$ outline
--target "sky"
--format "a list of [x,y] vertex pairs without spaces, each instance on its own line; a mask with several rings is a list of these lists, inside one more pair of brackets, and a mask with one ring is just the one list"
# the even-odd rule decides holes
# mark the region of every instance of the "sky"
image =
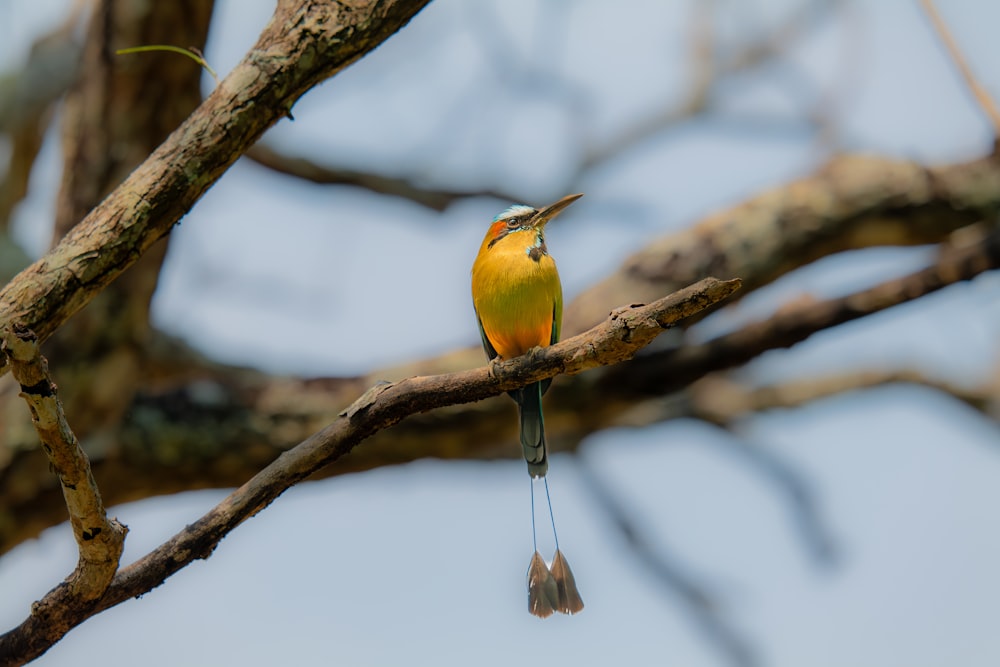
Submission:
[[[587,606],[581,615],[539,621],[526,613],[524,577],[531,552],[527,479],[521,462],[421,462],[300,485],[227,537],[209,560],[194,563],[145,596],[93,617],[36,662],[60,666],[99,651],[104,665],[245,664],[350,665],[669,664],[695,667],[731,664],[674,591],[666,590],[622,540],[588,486],[581,465],[613,489],[648,540],[709,593],[718,613],[767,666],[994,665],[999,661],[1000,531],[1000,462],[997,427],[967,408],[923,388],[888,387],[755,417],[731,435],[691,421],[601,432],[586,440],[577,459],[554,455],[549,474],[560,537]],[[635,1],[613,17],[603,1],[436,2],[372,55],[307,95],[264,139],[291,152],[338,165],[395,168],[434,183],[503,188],[538,206],[563,194],[568,171],[590,141],[608,140],[620,126],[677,101],[686,89],[692,2]],[[348,375],[479,343],[469,297],[469,268],[489,220],[506,205],[485,198],[462,202],[442,213],[344,188],[317,188],[238,162],[176,228],[153,309],[156,324],[219,359],[285,373]],[[680,126],[592,171],[579,186],[587,196],[547,231],[568,299],[611,271],[648,239],[689,226],[708,213],[813,171],[829,153],[802,121],[804,105],[833,112],[840,149],[936,163],[969,160],[987,153],[991,133],[913,1],[857,2],[794,45],[791,58],[725,85],[714,98],[721,113]],[[996,373],[1000,279],[986,276],[837,329],[754,362],[740,377],[764,382],[862,367],[916,367],[968,385]],[[753,320],[799,294],[840,295],[919,268],[931,254],[916,248],[870,250],[824,259],[745,299],[729,321]],[[75,565],[75,544],[63,524],[0,559],[0,626],[11,627]],[[225,497],[222,490],[181,494],[111,508],[130,529],[123,563],[134,561]],[[986,88],[1000,98],[995,31],[1000,5],[959,0],[938,4]],[[274,3],[218,1],[206,59],[223,76],[254,42]],[[35,36],[51,28],[68,6],[67,0],[0,0],[0,71],[17,66]],[[43,250],[59,175],[58,140],[52,135],[17,217],[17,236],[35,255]],[[817,560],[788,501],[789,490],[743,451],[761,451],[809,483],[833,557]],[[738,40],[773,23],[790,2],[718,3],[722,37]],[[278,317],[302,344],[275,350],[268,329]],[[378,321],[379,304],[392,301],[395,310]],[[375,326],[354,327],[359,314]]]

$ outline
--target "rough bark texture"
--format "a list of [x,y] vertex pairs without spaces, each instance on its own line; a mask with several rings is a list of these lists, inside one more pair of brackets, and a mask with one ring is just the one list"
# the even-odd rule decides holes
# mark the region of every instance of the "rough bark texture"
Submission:
[[[203,50],[214,4],[210,0],[152,3],[129,0],[106,0],[97,4],[91,20],[77,83],[64,104],[63,140],[64,166],[62,187],[58,198],[53,242],[63,237],[157,147],[197,107],[201,99],[199,84],[202,69],[192,60],[168,53],[116,55],[116,50],[140,44],[182,44]],[[46,345],[47,355],[59,369],[66,411],[79,437],[114,448],[116,440],[114,434],[145,375],[143,351],[151,334],[149,308],[167,246],[165,242],[155,245],[57,332]],[[94,391],[92,378],[101,377],[104,391]]]
[[[72,222],[86,199],[113,185],[130,167],[125,163],[139,153],[110,163],[83,138],[72,142],[70,155],[99,160],[102,176],[93,180],[75,175],[64,188],[60,220],[72,228],[49,253],[16,276],[0,292],[0,323],[18,323],[45,339],[155,245],[206,190],[266,129],[289,112],[295,101],[313,85],[343,69],[404,25],[426,2],[327,3],[321,2],[281,2],[253,49],[213,92],[157,149],[77,225]],[[88,449],[95,458],[105,455],[115,461],[120,443],[117,434],[141,374],[146,381],[154,371],[134,354],[145,353],[148,321],[145,317],[162,249],[155,249],[148,264],[124,282],[90,315],[81,317],[74,336],[53,350],[53,361],[63,356],[90,361],[75,370],[91,379],[70,382],[82,403],[78,410],[73,397],[67,398],[69,416],[81,419]],[[34,438],[16,407],[2,415],[7,445],[0,454],[0,479],[7,502],[0,512],[0,534],[14,529],[23,536],[44,527],[34,512],[24,515],[12,509],[28,505],[58,513],[58,488],[47,475],[44,458],[24,449],[33,446]],[[81,95],[123,87],[132,100],[142,96],[141,86],[105,63],[90,81],[83,81]],[[106,26],[117,15],[106,5],[98,12],[87,51],[98,62],[109,53]],[[167,123],[158,115],[119,121],[143,134],[145,144]],[[196,82],[194,64],[174,54],[144,54],[122,57],[130,62],[172,58]],[[86,126],[111,122],[99,116]],[[102,326],[106,315],[115,326]],[[103,378],[96,387],[92,378]]]
[[[107,406],[100,406],[100,394],[74,381],[84,407],[76,411],[90,433],[116,430],[143,374],[139,350],[148,339],[148,306],[164,247],[152,249],[213,182],[313,85],[345,68],[400,28],[426,3],[422,2],[315,2],[282,0],[254,48],[212,94],[148,157],[149,148],[183,116],[196,94],[197,71],[189,68],[174,81],[164,72],[159,72],[167,81],[147,81],[148,72],[137,74],[110,61],[113,48],[136,45],[114,43],[120,37],[132,35],[141,43],[163,37],[202,43],[211,11],[211,2],[149,3],[108,0],[96,8],[85,52],[87,73],[68,103],[66,145],[68,172],[60,199],[57,233],[67,232],[49,253],[13,278],[0,293],[0,325],[7,329],[34,330],[43,341],[131,266],[134,271],[101,297],[90,317],[82,316],[62,346],[53,345],[72,369],[74,357],[108,380]],[[20,664],[41,654],[90,611],[103,586],[83,591],[75,574],[35,605],[24,625],[0,638],[0,664]],[[0,477],[7,499],[42,498],[53,489],[40,459],[21,449],[14,445],[3,448]],[[36,519],[3,510],[0,530],[39,524]],[[170,98],[161,105],[149,104],[149,83],[159,84]],[[110,188],[112,192],[77,224],[76,219]],[[17,430],[8,414],[3,429],[10,436]],[[143,162],[118,184],[136,161]],[[132,100],[143,109],[128,108]]]
[[[842,156],[810,176],[713,215],[686,230],[657,240],[567,307],[567,333],[577,332],[585,314],[609,302],[603,313],[622,303],[646,301],[655,290],[710,271],[759,287],[808,262],[805,257],[876,245],[910,245],[947,242],[951,234],[975,221],[991,219],[1000,208],[1000,161],[992,156],[959,164],[929,167],[868,156]],[[115,452],[86,443],[109,504],[188,489],[239,485],[271,460],[330,422],[342,408],[376,382],[474,367],[483,363],[481,350],[472,348],[353,378],[289,378],[215,364],[160,336],[146,348],[145,378],[117,431]],[[640,393],[644,396],[665,396],[707,373],[743,363],[764,350],[792,344],[780,329],[746,334],[755,346],[753,350],[719,341],[711,353],[701,348],[659,352],[600,380],[604,373],[556,381],[546,400],[547,437],[553,451],[573,450],[586,435],[621,422],[625,404],[638,396],[623,389],[645,377],[673,378]],[[418,458],[507,458],[517,454],[509,445],[516,436],[510,401],[497,399],[474,405],[451,407],[415,417],[373,437],[364,447],[321,473],[329,475],[412,461]],[[10,450],[0,480],[23,480],[18,484],[0,484],[0,552],[64,518],[60,493],[46,473],[44,459],[31,449]],[[798,338],[846,320],[829,318],[822,325],[802,328]],[[796,326],[806,311],[794,311],[782,320]],[[963,279],[951,272],[945,283]],[[830,173],[856,173],[831,179]]]
[[586,291],[566,311],[564,327],[569,333],[589,328],[626,293],[639,302],[670,292],[705,275],[743,278],[748,293],[791,271],[826,256],[846,250],[878,246],[903,246],[941,242],[953,230],[995,216],[1000,209],[1000,161],[994,156],[955,165],[931,166],[864,155],[838,156],[812,176],[762,194],[738,206],[711,215],[689,231],[657,239],[627,260],[618,272]]
[[36,338],[31,331],[15,328],[4,333],[3,349],[12,367],[12,374],[20,386],[21,396],[28,405],[42,448],[61,487],[73,531],[80,549],[81,570],[92,570],[71,583],[71,592],[85,600],[93,600],[101,595],[115,572],[122,549],[125,533],[123,527],[113,520],[108,519],[86,455],[66,419],[55,385],[49,376],[47,362],[40,354]]
[[404,25],[426,2],[327,3],[283,0],[252,50],[199,106],[137,169],[65,236],[52,251],[20,273],[0,291],[0,321],[21,323],[45,340],[73,314],[77,312],[165,235],[235,160],[281,117],[289,115],[296,100],[314,85],[354,62]]
[[739,288],[739,282],[707,279],[647,306],[632,306],[620,309],[594,330],[517,358],[486,367],[437,376],[413,377],[393,383],[377,384],[339,414],[333,422],[269,464],[198,521],[189,526],[149,554],[118,573],[100,597],[82,598],[65,582],[32,607],[32,614],[19,626],[0,636],[0,664],[18,664],[40,655],[75,626],[96,613],[153,589],[168,577],[194,560],[207,558],[226,534],[261,510],[291,486],[350,452],[359,442],[413,414],[445,406],[480,400],[562,373],[571,375],[599,366],[628,359],[655,339],[663,330],[721,300]]
[[[0,638],[0,664],[17,664],[38,655],[87,617],[154,587],[195,559],[207,557],[225,534],[306,476],[330,475],[423,458],[487,458],[517,456],[514,405],[497,394],[527,382],[562,373],[545,400],[550,449],[573,450],[586,435],[613,426],[692,416],[725,426],[744,415],[831,391],[893,381],[919,382],[953,393],[983,412],[996,409],[997,386],[959,389],[909,373],[842,378],[819,387],[766,391],[746,388],[713,375],[824,330],[999,268],[1000,160],[996,154],[958,164],[931,166],[858,154],[836,157],[816,173],[706,218],[684,232],[656,239],[567,307],[563,333],[578,334],[603,321],[600,330],[486,370],[480,349],[471,349],[350,378],[284,378],[214,363],[150,328],[147,312],[167,244],[159,242],[217,178],[312,86],[358,59],[405,24],[425,2],[280,0],[272,20],[242,62],[197,106],[199,73],[195,63],[171,53],[113,56],[115,48],[155,43],[202,45],[212,10],[209,0],[156,3],[108,0],[97,4],[82,56],[83,76],[66,102],[64,141],[67,168],[58,207],[56,246],[0,289],[0,327],[29,327],[45,340],[61,385],[69,421],[55,407],[54,386],[35,395],[30,363],[0,383],[0,553],[66,518],[68,504],[81,549],[81,567],[34,607],[25,623]],[[679,332],[640,356],[608,369],[594,366],[626,360],[681,316],[694,323],[735,288],[735,282],[708,281],[664,301],[660,298],[709,275],[743,280],[735,299],[821,257],[859,247],[939,244],[939,257],[925,269],[842,298],[795,302],[767,319],[705,342],[692,342]],[[212,512],[112,579],[121,528],[101,517],[100,494],[75,496],[95,479],[109,504],[186,489],[229,486],[240,487]],[[271,167],[319,182],[348,182],[441,209],[468,192],[424,190],[412,182],[346,170],[335,171],[259,149],[256,157]],[[705,75],[684,114],[707,106],[711,76]],[[30,124],[14,157],[36,153],[39,127]],[[47,428],[32,429],[18,391],[27,394],[36,416],[50,414]],[[619,140],[629,146],[663,125],[660,118]],[[112,564],[93,579],[80,574],[89,562]],[[37,446],[38,434],[49,449],[64,453],[50,460]],[[590,164],[617,149],[609,147],[583,159]],[[650,301],[651,307],[623,307],[605,321],[612,307]],[[77,450],[72,424],[88,454]],[[24,183],[10,181],[15,200]],[[784,482],[803,506],[801,490]],[[691,604],[709,606],[692,590]],[[94,477],[82,465],[89,455]]]

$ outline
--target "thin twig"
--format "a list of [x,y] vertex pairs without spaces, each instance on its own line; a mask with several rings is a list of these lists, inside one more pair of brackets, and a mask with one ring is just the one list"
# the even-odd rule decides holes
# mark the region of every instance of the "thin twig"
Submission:
[[436,211],[443,211],[456,201],[476,197],[489,197],[505,201],[520,201],[518,197],[495,190],[452,190],[420,185],[412,179],[401,176],[393,176],[320,164],[303,157],[291,156],[263,144],[257,144],[246,152],[245,157],[260,165],[273,171],[323,185],[345,185],[363,188],[372,192],[406,199]]
[[934,28],[979,106],[992,124],[995,138],[1000,142],[1000,111],[987,91],[978,81],[932,0],[921,0],[922,5]]

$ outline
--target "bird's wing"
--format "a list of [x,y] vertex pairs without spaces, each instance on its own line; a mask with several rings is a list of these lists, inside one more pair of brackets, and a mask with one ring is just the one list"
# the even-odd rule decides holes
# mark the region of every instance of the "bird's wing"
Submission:
[[[553,306],[553,317],[550,336],[550,346],[559,341],[561,326],[562,303],[558,299]],[[540,381],[541,394],[546,393],[552,382],[552,378]]]
[[562,309],[561,299],[554,301],[553,308],[553,315],[550,338],[550,345],[554,345],[559,341],[561,329]]
[[483,347],[489,359],[492,360],[499,355],[488,338],[477,311],[476,314],[477,323],[481,337]]

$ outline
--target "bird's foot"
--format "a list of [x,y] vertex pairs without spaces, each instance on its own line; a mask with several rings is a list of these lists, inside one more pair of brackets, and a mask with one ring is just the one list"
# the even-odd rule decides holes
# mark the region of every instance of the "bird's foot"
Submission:
[[496,356],[489,360],[487,364],[488,371],[490,376],[494,378],[498,378],[497,368],[498,364],[502,363],[504,360],[501,356]]

